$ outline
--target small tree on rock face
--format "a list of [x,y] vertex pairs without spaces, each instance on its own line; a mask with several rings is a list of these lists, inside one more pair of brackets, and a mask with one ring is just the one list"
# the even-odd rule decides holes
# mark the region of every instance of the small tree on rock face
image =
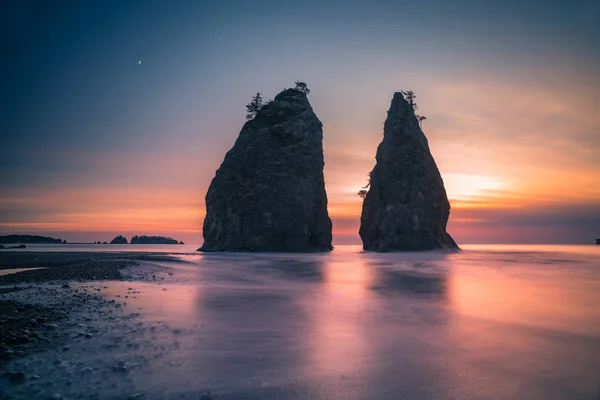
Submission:
[[361,188],[364,189],[369,189],[371,185],[371,172],[369,172],[368,175],[368,179],[367,184],[363,187]]
[[369,173],[368,176],[368,180],[367,184],[363,187],[357,193],[357,195],[363,199],[367,197],[366,196],[371,185],[371,173]]
[[254,118],[258,112],[264,105],[261,94],[259,91],[252,99],[250,103],[246,105],[247,111],[246,120],[250,120]]
[[426,117],[424,116],[416,115],[416,117],[418,121],[421,128],[422,128],[422,121],[426,119]]
[[307,85],[305,82],[297,81],[296,80],[294,90],[296,90],[304,93],[308,95],[310,93],[310,89],[308,89]]

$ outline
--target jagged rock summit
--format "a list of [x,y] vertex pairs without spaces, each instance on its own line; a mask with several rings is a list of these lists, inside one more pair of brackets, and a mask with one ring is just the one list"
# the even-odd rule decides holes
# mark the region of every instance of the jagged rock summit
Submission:
[[312,109],[305,93],[294,89],[286,89],[261,108],[253,119],[245,123],[233,148],[227,153],[206,194],[206,216],[203,227],[204,244],[199,251],[267,251],[298,252],[331,251],[332,225],[328,213],[323,171],[324,163],[322,141],[322,125]]
[[438,249],[458,249],[456,243],[446,231],[446,227],[450,210],[450,206],[441,176],[429,148],[427,139],[420,128],[412,106],[404,98],[400,92],[394,94],[384,127],[384,137],[377,150],[375,166],[370,175],[370,188],[364,200],[361,217],[360,234],[364,249],[383,252],[388,251],[408,251]]

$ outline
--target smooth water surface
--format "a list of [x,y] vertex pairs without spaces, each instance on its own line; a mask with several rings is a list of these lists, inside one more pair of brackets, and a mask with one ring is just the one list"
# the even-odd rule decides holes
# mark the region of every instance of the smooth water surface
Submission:
[[[127,296],[126,312],[140,315],[110,328],[110,333],[129,338],[130,343],[113,348],[102,342],[104,335],[85,343],[81,350],[73,345],[68,357],[97,366],[104,359],[140,360],[127,375],[128,391],[145,393],[148,398],[198,398],[198,393],[209,390],[224,399],[552,399],[598,399],[600,387],[600,247],[586,246],[468,246],[460,253],[362,253],[359,247],[341,246],[329,254],[191,254],[179,256],[187,263],[162,263],[174,274],[152,282],[103,282],[97,292],[106,298],[121,301]],[[104,398],[114,398],[124,377],[99,368],[96,385],[105,385]]]
[[[262,254],[209,254],[185,257],[191,264],[175,265],[178,283],[166,285],[141,284],[135,304],[143,321],[167,323],[172,329],[178,329],[181,348],[168,356],[178,367],[167,367],[161,362],[139,373],[139,382],[154,382],[168,392],[168,387],[204,387],[237,398],[347,399],[597,399],[600,386],[600,248],[589,246],[486,248],[478,245],[456,254],[437,253],[371,254],[349,245],[329,254],[294,255]],[[155,340],[173,340],[168,335]],[[125,290],[116,285],[112,291]]]
[[[201,246],[197,245],[163,244],[86,244],[88,243],[80,244],[72,243],[74,244],[25,244],[27,247],[23,249],[11,249],[7,248],[0,251],[31,252],[97,252],[101,253],[108,252],[134,252],[132,253],[145,252],[174,253],[191,253],[196,251]],[[16,246],[13,243],[6,246]]]

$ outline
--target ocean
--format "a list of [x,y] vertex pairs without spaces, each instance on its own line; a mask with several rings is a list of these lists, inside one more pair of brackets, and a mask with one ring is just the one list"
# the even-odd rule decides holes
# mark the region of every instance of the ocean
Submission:
[[[456,253],[432,252],[410,253],[364,253],[359,246],[339,246],[330,254],[189,253],[176,256],[185,262],[162,262],[156,265],[173,271],[164,282],[101,282],[98,292],[103,298],[121,301],[128,292],[126,311],[137,314],[133,321],[124,320],[110,330],[129,337],[136,323],[156,328],[135,330],[135,344],[112,349],[90,340],[80,351],[73,344],[71,351],[57,356],[91,364],[100,365],[99,357],[143,361],[126,375],[131,391],[144,392],[151,398],[194,398],[198,393],[209,390],[225,399],[358,399],[600,399],[600,246],[508,245],[471,245]],[[107,398],[119,393],[123,377],[100,369],[95,378],[102,382]],[[34,359],[37,364],[56,370],[52,357]],[[186,252],[184,247],[173,245],[168,252]],[[120,247],[96,245],[98,251]],[[148,246],[155,251],[163,247]]]
[[[26,244],[26,249],[2,249],[1,251],[22,251],[45,252],[147,252],[170,253],[191,253],[196,251],[201,245],[158,244],[128,244],[124,245],[96,244],[85,243],[83,244]],[[3,246],[17,246],[18,244],[6,244]]]

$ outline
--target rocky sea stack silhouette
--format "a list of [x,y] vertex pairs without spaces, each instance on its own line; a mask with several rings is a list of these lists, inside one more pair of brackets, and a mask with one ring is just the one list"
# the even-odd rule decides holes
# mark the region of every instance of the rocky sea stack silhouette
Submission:
[[148,236],[144,235],[138,236],[136,235],[131,238],[130,244],[178,244],[179,242],[171,237],[155,236]]
[[294,89],[286,89],[277,95],[273,101],[266,104],[244,125],[234,146],[227,154],[210,185],[206,197],[206,215],[203,228],[204,243],[199,251],[261,251],[308,252],[332,250],[332,225],[328,213],[323,171],[324,165],[322,141],[323,135],[321,123],[313,111],[305,92]]
[[51,237],[42,236],[36,235],[4,235],[0,237],[0,243],[8,244],[30,243],[35,244],[66,244],[66,240],[59,239]]
[[128,244],[127,238],[121,235],[117,235],[110,243],[111,244]]
[[384,137],[377,150],[375,166],[370,175],[370,188],[364,200],[361,217],[360,234],[364,249],[383,252],[388,251],[406,251],[440,249],[458,249],[456,243],[446,231],[446,227],[450,211],[450,206],[441,176],[429,149],[428,142],[420,127],[411,104],[399,92],[394,94],[384,127]]

